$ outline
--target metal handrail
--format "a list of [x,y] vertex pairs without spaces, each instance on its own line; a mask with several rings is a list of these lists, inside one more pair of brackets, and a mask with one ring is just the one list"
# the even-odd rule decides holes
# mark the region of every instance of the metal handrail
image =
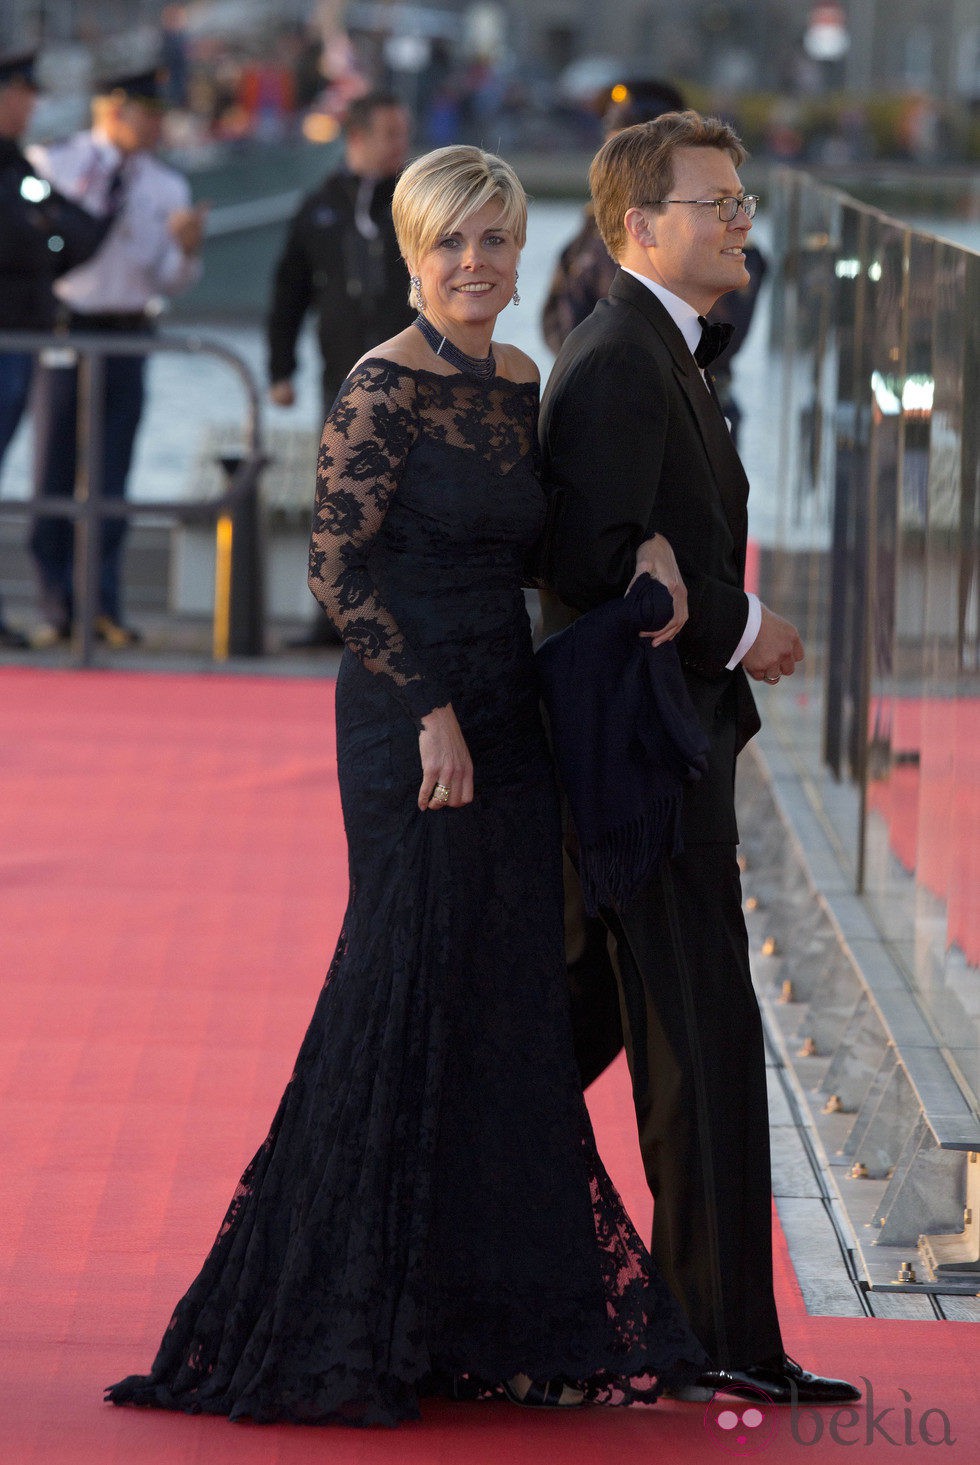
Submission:
[[[50,331],[0,331],[0,352],[22,352],[35,355],[54,350],[75,355],[79,370],[77,461],[74,495],[0,501],[0,514],[70,518],[77,523],[74,571],[76,594],[76,639],[79,665],[90,666],[94,658],[100,536],[103,519],[167,515],[182,522],[225,522],[225,555],[219,558],[219,582],[215,606],[215,656],[227,655],[227,605],[230,594],[230,527],[234,514],[255,492],[259,474],[266,461],[262,448],[261,393],[248,362],[224,344],[197,334],[80,333],[57,329]],[[145,356],[166,351],[186,355],[208,355],[219,359],[237,374],[246,393],[245,454],[230,475],[225,493],[213,498],[133,502],[127,499],[106,499],[103,490],[104,394],[105,359],[109,356]]]

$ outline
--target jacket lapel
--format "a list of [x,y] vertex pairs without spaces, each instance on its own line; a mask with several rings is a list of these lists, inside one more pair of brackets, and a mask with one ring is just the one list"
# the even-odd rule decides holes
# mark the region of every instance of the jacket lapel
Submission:
[[703,441],[710,468],[734,539],[739,560],[743,559],[747,532],[747,505],[749,484],[714,391],[708,389],[680,330],[652,291],[621,269],[616,275],[609,290],[610,297],[624,301],[635,307],[661,339],[671,355],[674,375],[679,391],[689,406]]

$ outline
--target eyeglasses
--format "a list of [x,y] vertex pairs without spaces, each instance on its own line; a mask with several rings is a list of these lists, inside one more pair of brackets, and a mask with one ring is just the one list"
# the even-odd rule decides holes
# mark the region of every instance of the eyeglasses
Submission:
[[719,221],[723,223],[733,222],[740,207],[749,221],[754,217],[759,201],[759,196],[750,194],[741,197],[725,196],[714,199],[689,200],[669,199],[653,201],[644,206],[659,206],[665,204],[678,203],[716,208]]

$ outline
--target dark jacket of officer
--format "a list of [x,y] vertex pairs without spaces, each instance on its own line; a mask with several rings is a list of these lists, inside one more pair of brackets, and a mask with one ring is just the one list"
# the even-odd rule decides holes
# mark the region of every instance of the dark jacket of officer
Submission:
[[55,302],[51,286],[56,273],[56,255],[48,245],[52,232],[42,206],[23,197],[21,190],[24,179],[33,177],[33,168],[13,139],[0,138],[0,330],[47,330],[55,319]]
[[324,407],[329,407],[347,373],[366,350],[406,327],[415,317],[407,302],[408,286],[406,269],[401,260],[391,218],[391,205],[396,179],[378,179],[366,211],[377,232],[369,238],[357,220],[358,197],[363,180],[344,168],[328,176],[303,202],[291,224],[286,244],[275,271],[272,301],[268,317],[269,379],[274,382],[290,378],[296,370],[296,343],[305,314],[312,306],[318,314],[319,345],[322,354]]

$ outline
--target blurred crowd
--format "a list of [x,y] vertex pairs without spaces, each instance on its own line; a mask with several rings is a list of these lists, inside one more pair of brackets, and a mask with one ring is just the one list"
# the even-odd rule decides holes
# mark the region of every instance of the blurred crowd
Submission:
[[[65,135],[81,124],[102,51],[128,44],[133,65],[158,64],[167,111],[164,143],[187,160],[227,146],[294,139],[328,143],[338,136],[351,100],[379,87],[397,94],[413,116],[414,142],[420,149],[464,140],[511,150],[588,149],[602,142],[601,110],[615,75],[600,76],[587,57],[558,71],[513,53],[502,34],[484,49],[454,33],[413,36],[396,32],[338,29],[327,34],[317,22],[269,17],[265,24],[202,28],[186,6],[172,3],[161,12],[159,25],[136,27],[128,38],[92,36],[43,48],[38,70],[46,92],[34,120],[33,136],[42,142]],[[971,154],[972,134],[931,97],[920,92],[860,98],[802,87],[793,93],[719,93],[694,77],[675,78],[695,107],[733,122],[755,157],[830,166],[890,157],[925,164]]]

